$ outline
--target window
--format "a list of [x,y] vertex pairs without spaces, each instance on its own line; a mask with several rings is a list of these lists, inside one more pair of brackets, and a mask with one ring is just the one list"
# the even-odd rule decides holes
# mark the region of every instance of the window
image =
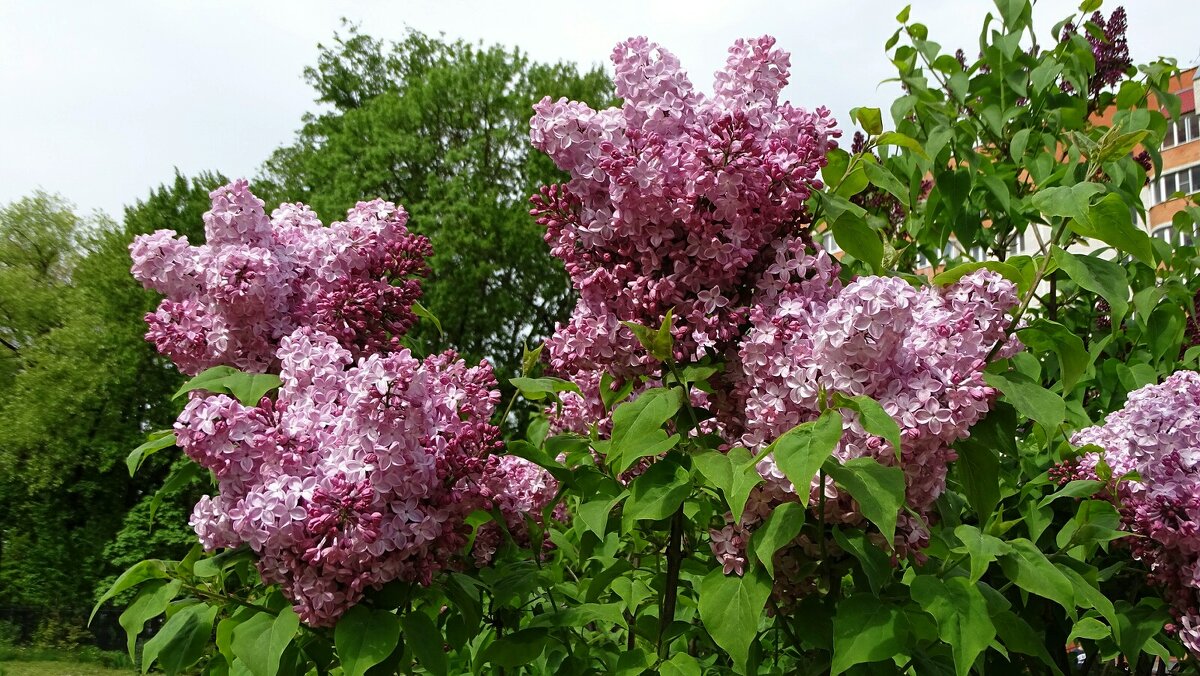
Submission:
[[839,252],[840,248],[835,239],[832,232],[827,232],[823,235],[822,244],[823,247],[828,253],[833,254]]
[[1179,170],[1163,175],[1152,183],[1150,197],[1152,206],[1169,200],[1174,193],[1179,192],[1187,194],[1200,191],[1200,165]]
[[1168,123],[1162,145],[1163,149],[1200,139],[1200,114],[1193,112],[1181,115],[1178,119],[1172,120]]
[[987,251],[986,247],[977,245],[970,248],[969,256],[975,261],[982,261],[987,259]]
[[1165,225],[1154,229],[1151,234],[1154,237],[1164,241],[1174,246],[1192,246],[1194,242],[1191,233],[1178,232],[1172,225]]
[[1023,232],[1018,234],[1011,239],[1008,248],[1008,256],[1017,255],[1021,253],[1025,250],[1025,236]]

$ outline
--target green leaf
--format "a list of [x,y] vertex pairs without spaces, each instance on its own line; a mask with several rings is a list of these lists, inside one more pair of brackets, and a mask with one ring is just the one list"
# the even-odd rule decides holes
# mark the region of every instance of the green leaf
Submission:
[[1016,332],[1026,346],[1040,352],[1051,352],[1056,353],[1060,367],[1061,380],[1064,394],[1069,392],[1087,368],[1090,361],[1090,356],[1080,336],[1059,323],[1042,318]]
[[984,373],[984,379],[987,384],[1003,393],[1007,399],[1020,413],[1042,425],[1048,430],[1054,430],[1064,421],[1066,414],[1066,404],[1060,396],[1046,389],[1023,374],[1016,371],[1011,371],[1003,375],[999,374]]
[[859,562],[866,577],[872,593],[878,595],[880,591],[891,579],[895,570],[891,561],[891,557],[874,544],[866,532],[858,529],[854,529],[848,533],[835,527],[833,531],[835,539],[843,549],[854,556]]
[[586,529],[590,531],[603,541],[607,527],[608,519],[614,507],[628,496],[627,492],[611,499],[606,496],[602,496],[580,504],[576,511],[577,516]]
[[1095,256],[1075,255],[1054,246],[1053,257],[1058,266],[1078,285],[1087,290],[1098,294],[1107,300],[1112,310],[1112,326],[1117,328],[1128,311],[1129,288],[1124,270],[1116,263]]
[[398,645],[401,631],[401,620],[393,613],[382,610],[374,610],[362,605],[356,605],[344,614],[335,627],[334,632],[334,642],[345,676],[363,676],[370,667],[382,663]]
[[1131,254],[1144,263],[1152,268],[1156,266],[1149,236],[1143,229],[1134,225],[1130,209],[1117,194],[1109,194],[1090,207],[1086,222],[1074,218],[1070,223],[1070,228],[1083,237],[1099,239],[1121,251]]
[[691,492],[690,476],[686,469],[672,459],[668,458],[654,462],[645,472],[634,479],[630,486],[630,495],[624,507],[624,517],[629,520],[658,520],[666,518],[676,511]]
[[146,622],[164,613],[182,585],[180,580],[154,580],[142,587],[137,596],[120,615],[119,622],[127,636],[127,647],[131,660],[136,662],[136,642],[145,626]]
[[299,628],[299,618],[290,606],[286,606],[275,616],[265,613],[258,613],[248,620],[237,625],[232,631],[232,652],[255,676],[276,676],[279,672],[283,654],[294,639]]
[[753,488],[762,481],[761,475],[757,472],[753,458],[745,448],[736,445],[728,454],[713,450],[709,450],[693,455],[692,460],[703,475],[715,486],[721,490],[731,511],[734,522],[740,523],[745,504]]
[[880,108],[862,107],[857,107],[850,110],[851,117],[857,121],[868,135],[878,135],[883,131],[882,120],[882,114]]
[[1072,218],[1087,224],[1091,207],[1091,199],[1097,194],[1105,191],[1105,187],[1099,184],[1088,182],[1083,182],[1071,186],[1046,188],[1035,193],[1031,199],[1032,206],[1045,215]]
[[885,190],[906,206],[910,203],[908,188],[903,184],[886,168],[873,162],[865,162],[864,170],[870,182],[874,185]]
[[834,651],[830,673],[835,676],[858,664],[888,660],[903,652],[907,646],[908,625],[899,609],[887,602],[872,595],[858,594],[842,600],[837,606],[837,611],[834,621]]
[[759,621],[771,591],[771,580],[757,567],[747,569],[744,576],[725,575],[721,568],[712,569],[700,582],[698,605],[699,613],[702,623],[715,642],[730,655],[738,669],[744,672],[751,648],[757,634]]
[[882,269],[883,249],[883,243],[877,232],[871,229],[861,217],[847,211],[842,214],[832,221],[831,227],[836,243],[845,251],[857,259],[869,265],[874,270],[878,271]]
[[842,416],[836,411],[831,409],[822,413],[818,420],[798,425],[781,436],[766,449],[766,453],[772,455],[777,465],[794,487],[797,496],[806,508],[808,504],[812,480],[840,441],[843,425]]
[[152,527],[158,509],[168,495],[176,493],[193,480],[205,476],[207,471],[203,466],[190,462],[175,463],[161,487],[153,494],[149,507],[149,522]]
[[835,187],[839,185],[841,181],[845,176],[851,160],[849,153],[840,148],[834,148],[827,153],[826,160],[826,164],[822,169],[822,180],[828,186]]
[[1059,499],[1064,497],[1079,498],[1092,496],[1104,486],[1104,482],[1093,480],[1073,480],[1055,492],[1043,498],[1039,503],[1039,507],[1044,507]]
[[1014,135],[1010,145],[1010,155],[1013,160],[1019,163],[1025,152],[1030,134],[1032,130],[1029,127],[1021,130]]
[[175,394],[173,398],[177,398],[188,392],[195,390],[203,390],[218,394],[226,394],[232,396],[245,406],[256,406],[267,392],[280,386],[282,382],[277,375],[271,374],[246,373],[227,366],[218,366],[207,369],[185,383]]
[[1073,584],[1029,539],[1019,538],[1009,541],[1010,552],[999,559],[1005,574],[1013,583],[1029,592],[1057,602],[1070,612],[1075,608]]
[[1005,648],[1009,650],[1038,658],[1055,674],[1062,674],[1044,644],[1044,637],[1040,635],[1024,620],[1008,609],[993,612],[992,619],[998,635]]
[[658,672],[659,676],[702,676],[702,672],[700,664],[695,658],[684,652],[676,652],[671,659],[661,663],[658,668]]
[[405,615],[402,623],[406,640],[406,646],[411,648],[422,666],[429,672],[441,676],[447,676],[449,668],[447,657],[443,649],[444,641],[443,636],[429,616],[423,612],[413,611]]
[[167,579],[166,568],[162,560],[152,559],[142,561],[134,565],[122,573],[113,584],[96,603],[89,616],[89,625],[100,607],[108,600],[120,593],[144,582],[156,579]]
[[939,629],[939,639],[951,646],[957,676],[969,674],[975,661],[989,646],[997,632],[989,616],[986,601],[974,583],[960,577],[943,580],[931,575],[922,575],[915,578],[910,585],[912,598],[918,602],[925,611],[934,617]]
[[542,628],[526,628],[498,639],[490,644],[480,653],[480,662],[489,663],[499,667],[516,667],[530,663],[538,657],[545,649],[547,641],[547,631]]
[[[418,317],[429,320],[433,325],[439,337],[443,337],[444,335],[441,323],[437,317],[420,303],[414,301],[411,307],[413,314]],[[541,348],[534,352],[539,356]],[[524,369],[528,371],[529,367]],[[534,360],[536,363],[536,356]]]
[[858,395],[850,398],[840,394],[835,394],[834,406],[853,410],[859,414],[859,422],[867,433],[884,439],[890,443],[897,459],[901,458],[901,434],[899,426],[896,422],[876,400],[867,395]]
[[907,135],[894,131],[883,132],[877,137],[877,145],[891,145],[903,147],[911,150],[923,158],[928,159],[929,157],[925,150],[917,140]]
[[1084,617],[1075,623],[1067,640],[1068,644],[1075,643],[1081,638],[1091,640],[1099,640],[1107,638],[1112,635],[1109,627],[1094,617]]
[[607,463],[618,473],[624,472],[640,458],[660,455],[675,446],[679,440],[679,434],[668,435],[662,426],[673,417],[682,405],[682,391],[677,388],[656,388],[644,392],[633,401],[621,404],[614,410],[612,431],[607,447]]
[[833,461],[825,462],[825,470],[836,482],[845,488],[858,504],[862,515],[877,526],[885,538],[890,549],[894,540],[897,517],[904,507],[905,487],[904,472],[898,467],[884,466],[871,457],[860,457],[851,459],[840,465]]
[[621,323],[631,330],[639,342],[648,352],[654,358],[662,362],[669,362],[673,355],[673,338],[672,334],[673,318],[673,309],[668,309],[660,326],[656,329],[629,321],[625,321]]
[[990,261],[977,261],[960,264],[933,277],[932,283],[939,286],[945,286],[955,283],[963,277],[980,269],[986,269],[997,273],[1020,287],[1025,285],[1025,280],[1018,269],[1006,262]]
[[134,476],[146,458],[161,450],[176,445],[176,439],[173,430],[160,430],[149,435],[149,440],[132,450],[125,461],[131,477]]
[[158,632],[143,647],[141,670],[146,674],[155,662],[169,676],[181,673],[200,659],[212,636],[213,625],[218,608],[198,603],[186,606],[174,612]]
[[993,447],[972,437],[957,442],[955,448],[959,458],[954,465],[954,472],[961,485],[964,495],[981,522],[986,524],[993,514],[1000,501],[1000,462]]
[[969,557],[970,581],[975,582],[980,580],[996,557],[1008,553],[1009,549],[1008,545],[998,538],[981,532],[977,527],[969,525],[960,525],[954,529],[955,535],[963,545]]
[[508,380],[512,385],[519,390],[526,399],[532,401],[540,401],[548,397],[558,401],[558,393],[573,392],[583,396],[581,390],[575,383],[558,378],[550,377],[531,378],[525,377],[519,377]]
[[749,549],[763,565],[771,577],[775,576],[773,559],[776,552],[794,540],[799,534],[805,522],[806,510],[802,505],[792,502],[785,502],[774,509],[763,524],[756,529],[751,537]]

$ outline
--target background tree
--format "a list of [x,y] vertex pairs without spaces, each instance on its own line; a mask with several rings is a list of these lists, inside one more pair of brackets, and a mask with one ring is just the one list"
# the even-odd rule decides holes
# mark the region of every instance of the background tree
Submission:
[[519,364],[521,342],[546,335],[571,308],[570,290],[560,264],[550,258],[542,241],[542,229],[529,217],[527,199],[541,184],[555,182],[561,175],[548,159],[530,148],[527,128],[533,104],[546,95],[601,104],[610,97],[611,85],[598,68],[581,74],[572,64],[537,64],[515,49],[448,41],[410,30],[404,39],[387,45],[350,27],[329,46],[322,46],[317,65],[304,72],[320,103],[333,107],[328,112],[307,116],[294,144],[278,150],[266,164],[266,176],[275,189],[262,191],[267,202],[290,200],[308,202],[326,221],[339,219],[358,200],[381,197],[401,203],[412,215],[411,228],[430,237],[436,249],[423,303],[441,319],[443,338],[426,325],[416,336],[431,349],[454,347],[470,360],[491,359],[504,386]]
[[[132,480],[123,460],[150,430],[169,426],[180,406],[169,399],[182,378],[143,338],[143,316],[158,300],[129,277],[128,243],[134,235],[168,227],[202,240],[201,213],[208,208],[207,193],[224,179],[208,175],[192,180],[180,176],[126,211],[123,225],[79,220],[61,200],[38,194],[0,210],[0,230],[3,234],[0,303],[5,308],[0,333],[20,350],[0,393],[0,507],[0,593],[7,603],[69,611],[87,608],[98,583],[112,564],[105,548],[122,527],[128,511],[145,498],[144,487],[161,484],[169,459],[148,463],[146,479]],[[186,520],[172,513],[162,536],[129,544],[136,534],[127,532],[123,541],[142,555],[179,555],[181,550],[154,546],[186,532]]]

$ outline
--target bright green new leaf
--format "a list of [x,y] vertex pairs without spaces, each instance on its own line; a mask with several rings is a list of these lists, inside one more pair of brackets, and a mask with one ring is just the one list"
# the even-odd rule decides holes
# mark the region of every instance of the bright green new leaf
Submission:
[[227,394],[232,396],[245,406],[256,406],[267,392],[280,386],[282,382],[277,375],[271,374],[248,373],[226,366],[216,366],[203,371],[183,385],[173,396],[177,398],[188,392],[195,390],[203,390],[218,394]]
[[678,434],[668,435],[662,426],[673,417],[682,405],[682,391],[678,388],[656,388],[644,392],[632,401],[623,403],[614,410],[612,431],[607,447],[607,462],[617,474],[623,472],[640,458],[660,455],[675,446],[679,440]]
[[880,108],[864,107],[857,107],[850,110],[850,114],[862,127],[865,132],[870,135],[878,135],[883,131],[882,120],[882,114]]
[[698,607],[701,621],[716,643],[729,654],[738,668],[744,672],[751,648],[757,634],[759,621],[771,591],[771,580],[758,567],[749,567],[743,576],[725,574],[721,568],[713,569],[700,581]]
[[384,661],[398,645],[401,632],[401,620],[395,614],[382,610],[374,610],[363,605],[356,605],[344,614],[334,628],[334,642],[345,676],[363,676],[369,668]]
[[838,444],[842,435],[843,423],[840,413],[831,409],[822,413],[818,420],[798,425],[781,436],[766,449],[785,476],[796,488],[796,493],[803,505],[807,508],[812,481]]
[[550,377],[531,378],[525,377],[510,378],[510,383],[520,391],[525,398],[531,401],[539,401],[549,397],[558,400],[557,395],[564,392],[573,392],[582,395],[581,391],[575,383],[558,378]]
[[651,356],[662,362],[668,362],[673,357],[673,338],[672,334],[673,318],[673,309],[668,309],[660,326],[656,329],[639,324],[635,322],[627,321],[621,323],[632,331],[639,342]]
[[831,460],[824,463],[825,471],[850,494],[858,504],[862,515],[878,527],[890,547],[894,539],[897,517],[904,507],[905,483],[903,470],[898,467],[886,466],[869,457],[857,457],[840,464]]
[[968,502],[982,523],[987,523],[1001,499],[1000,492],[1000,463],[994,447],[972,436],[954,445],[959,458],[954,465],[954,473]]
[[736,446],[726,453],[714,450],[709,450],[693,455],[691,460],[710,483],[720,489],[726,500],[735,522],[740,522],[745,504],[752,489],[762,481],[762,477],[757,471],[753,458],[744,447]]
[[914,579],[910,586],[912,596],[937,622],[940,640],[950,645],[954,659],[956,675],[963,676],[970,673],[972,666],[979,655],[987,649],[996,634],[984,597],[974,583],[960,577],[943,580],[931,575],[921,575]]
[[877,141],[878,145],[891,145],[900,146],[911,150],[923,158],[928,159],[929,156],[921,145],[920,142],[905,134],[894,131],[890,131],[882,133],[878,136]]
[[867,395],[858,395],[850,398],[840,394],[835,394],[834,406],[841,408],[847,408],[859,413],[859,422],[867,433],[883,438],[891,444],[895,457],[899,460],[901,456],[901,434],[899,426],[896,422],[876,400]]

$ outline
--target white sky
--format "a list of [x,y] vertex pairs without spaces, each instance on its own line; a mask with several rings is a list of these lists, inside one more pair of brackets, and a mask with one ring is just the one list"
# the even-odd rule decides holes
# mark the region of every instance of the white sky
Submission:
[[[819,2],[605,0],[598,2],[487,0],[362,0],[354,2],[299,0],[0,0],[0,204],[39,188],[64,195],[85,211],[98,209],[119,217],[123,206],[145,196],[150,188],[171,179],[175,166],[189,176],[205,169],[233,177],[254,175],[273,148],[291,140],[303,113],[315,109],[312,92],[301,78],[302,67],[315,63],[317,42],[329,42],[343,15],[375,37],[400,37],[407,25],[425,32],[520,47],[535,59],[605,65],[614,43],[632,35],[643,34],[677,54],[697,85],[707,91],[711,73],[723,63],[727,46],[736,38],[771,33],[792,55],[792,81],[786,97],[807,108],[825,104],[842,120],[853,105],[887,106],[898,90],[880,81],[893,75],[882,49],[905,0],[847,0]],[[1130,18],[1129,42],[1135,63],[1165,54],[1191,65],[1200,55],[1200,3],[1195,0],[1125,0]],[[931,37],[949,51],[960,46],[974,54],[983,16],[993,5],[985,0],[915,0],[911,19],[929,24]],[[1075,10],[1079,0],[1040,0],[1035,12],[1045,36],[1051,24]]]

